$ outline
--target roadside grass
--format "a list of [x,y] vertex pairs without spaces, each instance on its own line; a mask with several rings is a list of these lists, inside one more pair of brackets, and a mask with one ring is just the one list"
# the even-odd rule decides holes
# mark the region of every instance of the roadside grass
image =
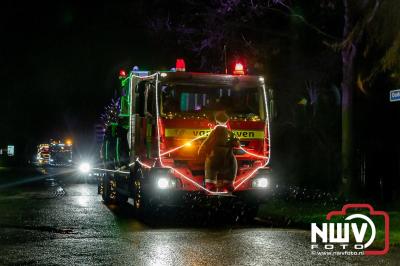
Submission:
[[[260,206],[258,217],[261,219],[269,221],[277,221],[278,226],[306,229],[310,230],[312,223],[320,224],[326,221],[326,216],[330,211],[341,210],[343,204],[339,203],[326,202],[312,203],[310,202],[296,201],[273,200]],[[400,211],[392,211],[388,210],[390,230],[389,228],[390,242],[390,246],[400,246]],[[381,247],[383,246],[385,234],[384,229],[384,220],[382,216],[370,216],[376,227],[376,237],[373,245],[376,247]],[[340,222],[344,221],[344,217],[333,217],[331,221]],[[360,224],[364,221],[363,220],[355,219],[351,221]],[[366,230],[367,238],[371,234],[370,230]],[[367,211],[356,212],[368,215]],[[380,210],[382,209],[377,207],[376,210]],[[353,214],[353,211],[348,212]]]

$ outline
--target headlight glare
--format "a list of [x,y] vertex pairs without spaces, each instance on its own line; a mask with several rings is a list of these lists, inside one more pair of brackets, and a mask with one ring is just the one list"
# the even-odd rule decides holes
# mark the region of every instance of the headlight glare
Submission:
[[79,166],[79,171],[83,173],[89,173],[91,169],[91,167],[89,163],[85,162],[83,164],[82,162]]
[[257,188],[267,188],[269,186],[269,182],[268,178],[264,177],[257,177],[259,178],[255,178],[252,182],[252,187]]
[[178,179],[172,177],[164,176],[159,176],[156,180],[156,185],[158,189],[168,189],[177,188],[180,184]]
[[157,184],[158,188],[162,189],[166,189],[170,187],[170,179],[165,177],[159,177],[157,181]]

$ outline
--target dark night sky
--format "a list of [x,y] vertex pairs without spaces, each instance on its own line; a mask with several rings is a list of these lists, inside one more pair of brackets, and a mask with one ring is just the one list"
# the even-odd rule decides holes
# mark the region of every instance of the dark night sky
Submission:
[[[97,152],[94,148],[94,127],[105,105],[111,100],[118,85],[118,73],[121,68],[128,69],[136,65],[143,69],[169,69],[178,57],[185,57],[187,69],[195,71],[196,59],[194,54],[182,49],[183,44],[172,35],[152,32],[148,22],[155,18],[173,18],[177,21],[192,17],[192,9],[184,9],[181,4],[187,1],[191,5],[204,2],[176,0],[98,1],[73,1],[60,0],[51,2],[41,1],[31,1],[27,3],[15,1],[7,5],[3,0],[0,5],[0,149],[9,144],[15,144],[17,155],[21,155],[24,161],[33,154],[33,148],[39,143],[54,138],[73,137],[78,153]],[[325,174],[335,177],[335,171],[327,172],[334,168],[335,147],[340,147],[340,110],[336,102],[324,105],[331,112],[320,112],[320,120],[304,116],[304,123],[297,115],[299,110],[297,102],[308,95],[303,81],[316,81],[322,90],[329,91],[340,86],[341,74],[340,53],[325,45],[326,38],[292,17],[283,16],[271,11],[255,21],[257,25],[247,32],[260,42],[266,61],[265,73],[272,81],[277,112],[276,129],[281,122],[281,134],[277,133],[275,162],[280,162],[284,172],[318,178]],[[399,105],[388,103],[388,90],[395,87],[383,75],[367,96],[358,91],[355,96],[355,137],[359,152],[365,152],[367,163],[371,169],[367,170],[367,175],[379,177],[384,168],[387,176],[398,177],[400,172],[398,167],[399,147],[392,142],[400,134],[393,126],[400,113]],[[321,0],[297,1],[296,11],[318,25],[324,25],[321,29],[340,39],[342,28],[342,7],[321,9]],[[322,145],[315,145],[314,132],[322,132]],[[194,18],[193,22],[202,31],[202,24]],[[324,160],[319,157],[322,153],[330,155]],[[318,167],[313,168],[314,159],[318,160]],[[297,155],[303,146],[305,154]],[[308,166],[315,170],[310,175]],[[294,125],[291,131],[285,125]]]
[[[64,1],[16,3],[10,5],[2,4],[0,11],[0,63],[1,88],[0,99],[0,146],[12,143],[26,144],[31,147],[50,138],[72,137],[83,142],[90,142],[94,137],[93,128],[105,104],[110,101],[118,85],[118,73],[121,68],[127,69],[137,65],[142,69],[168,69],[173,66],[177,57],[185,57],[188,69],[196,71],[194,67],[196,59],[184,55],[191,54],[180,48],[173,36],[159,35],[150,30],[149,21],[159,16],[164,17],[170,15],[177,19],[184,16],[179,8],[182,4],[180,0],[166,1],[157,0],[151,1],[140,0],[136,1]],[[300,64],[286,64],[288,58],[277,60],[285,65],[297,66]],[[277,23],[267,17],[268,23]],[[291,58],[300,62],[305,60]],[[296,46],[287,45],[291,49]],[[299,40],[294,40],[297,46]]]
[[175,55],[173,49],[166,53],[161,47],[162,43],[152,40],[147,26],[149,17],[145,16],[151,11],[151,4],[141,4],[133,1],[116,3],[112,2],[104,3],[100,1],[89,3],[85,1],[74,2],[60,1],[24,4],[19,2],[0,9],[0,27],[1,41],[0,60],[1,64],[0,125],[0,146],[12,142],[22,142],[34,145],[51,137],[58,138],[70,136],[87,141],[91,141],[93,127],[103,107],[111,98],[118,85],[118,70],[138,65],[142,68],[153,69],[164,66],[160,63],[174,63]]

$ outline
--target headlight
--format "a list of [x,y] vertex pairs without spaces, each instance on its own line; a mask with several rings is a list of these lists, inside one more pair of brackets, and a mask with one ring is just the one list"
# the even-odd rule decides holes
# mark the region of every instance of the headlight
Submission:
[[268,178],[264,177],[257,177],[259,178],[255,178],[252,182],[252,187],[257,188],[267,188],[269,186],[269,182]]
[[89,163],[82,163],[81,165],[80,163],[79,170],[80,172],[85,173],[89,173],[91,169],[91,167]]
[[159,177],[157,180],[157,186],[159,189],[163,189],[176,188],[177,186],[177,180],[175,178],[163,177]]
[[170,181],[169,178],[161,177],[159,178],[158,179],[157,184],[158,188],[162,189],[166,189],[169,188],[170,184],[169,185]]

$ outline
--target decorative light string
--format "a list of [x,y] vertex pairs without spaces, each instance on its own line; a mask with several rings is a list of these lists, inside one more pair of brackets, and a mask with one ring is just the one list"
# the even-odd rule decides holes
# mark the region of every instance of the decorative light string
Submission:
[[187,146],[193,142],[199,139],[206,137],[209,134],[205,134],[201,136],[200,136],[188,141],[184,144],[182,145],[167,151],[160,154],[160,156],[164,156],[164,155],[172,153],[186,146]]
[[245,149],[242,147],[238,148],[247,154],[252,155],[250,156],[256,157],[262,159],[266,159],[270,158],[268,156],[264,156],[250,152]]
[[[205,134],[190,140],[189,140],[184,144],[167,151],[160,154],[160,156],[166,155],[176,151],[199,139],[201,139],[206,137],[211,133],[209,132]],[[215,128],[220,127],[228,127],[225,125],[215,125],[211,130],[212,132]]]
[[106,169],[100,168],[92,168],[93,170],[97,170],[107,172],[120,173],[124,174],[128,174],[131,172],[126,171],[122,171],[117,169],[117,170]]

